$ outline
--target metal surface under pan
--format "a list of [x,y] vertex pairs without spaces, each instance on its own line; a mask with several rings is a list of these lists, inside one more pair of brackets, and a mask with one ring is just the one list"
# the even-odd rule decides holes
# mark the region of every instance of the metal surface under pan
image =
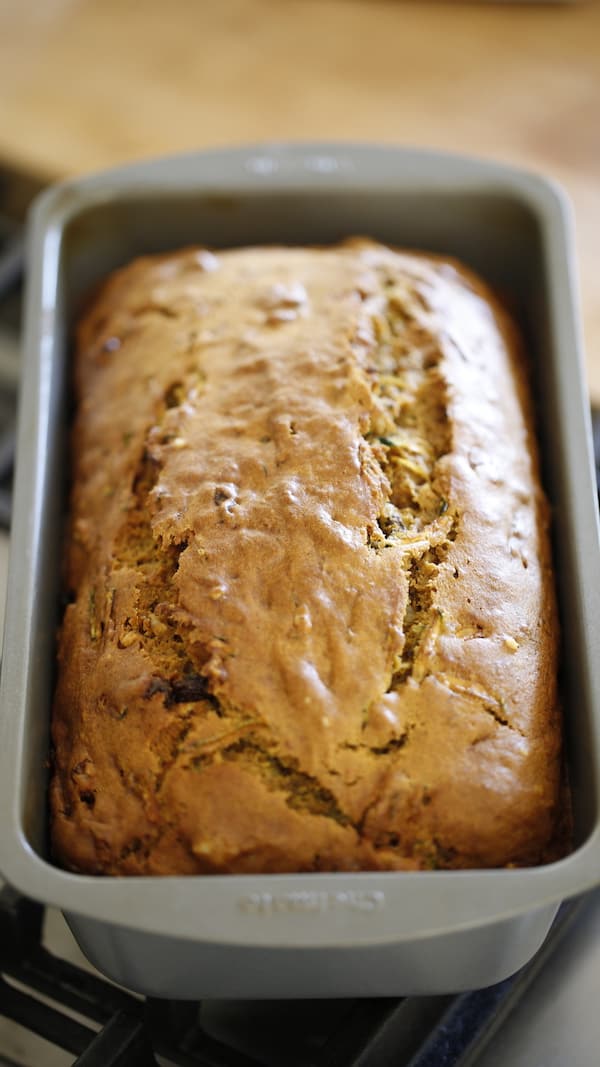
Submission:
[[[600,882],[600,558],[589,419],[575,301],[569,212],[559,191],[535,176],[491,163],[421,151],[355,146],[298,145],[258,147],[207,153],[137,165],[55,187],[38,200],[31,219],[24,370],[0,716],[0,871],[22,893],[62,908],[85,953],[101,970],[125,985],[148,994],[181,998],[367,996],[456,991],[497,982],[531,957],[544,938],[560,901]],[[48,862],[45,771],[54,665],[54,633],[58,615],[60,536],[64,508],[69,328],[85,293],[107,272],[137,254],[198,242],[218,246],[273,242],[325,242],[356,233],[463,258],[511,300],[532,348],[545,480],[555,511],[555,545],[564,646],[563,686],[575,820],[575,849],[569,857],[544,867],[520,870],[135,878],[100,878],[67,873]]]

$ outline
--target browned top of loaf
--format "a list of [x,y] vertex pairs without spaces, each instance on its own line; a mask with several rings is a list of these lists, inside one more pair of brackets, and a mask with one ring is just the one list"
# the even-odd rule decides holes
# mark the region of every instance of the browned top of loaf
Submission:
[[513,328],[482,284],[459,265],[358,240],[327,249],[253,248],[213,254],[198,248],[139,260],[112,275],[79,326],[76,363],[77,412],[73,440],[74,483],[65,578],[71,596],[60,635],[60,671],[54,713],[53,843],[57,860],[76,870],[110,874],[399,869],[538,863],[546,857],[557,819],[560,743],[556,691],[556,624],[545,503],[540,489],[524,374]]

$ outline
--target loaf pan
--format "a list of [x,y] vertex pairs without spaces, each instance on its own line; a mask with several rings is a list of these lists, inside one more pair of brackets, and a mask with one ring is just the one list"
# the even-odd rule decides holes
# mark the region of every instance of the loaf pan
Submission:
[[[256,147],[206,153],[136,165],[53,187],[34,204],[29,237],[24,365],[0,715],[0,870],[24,894],[62,909],[83,951],[102,972],[139,993],[178,998],[368,996],[452,992],[496,982],[523,965],[541,945],[560,902],[600,883],[600,557],[589,416],[576,305],[569,210],[560,191],[541,178],[493,163],[422,151],[322,144]],[[90,877],[59,870],[48,857],[46,793],[55,632],[59,611],[59,562],[65,491],[69,333],[83,298],[100,278],[135,255],[198,242],[217,247],[270,242],[326,243],[351,234],[365,234],[396,245],[458,256],[482,274],[511,303],[531,347],[545,482],[553,505],[555,549],[563,636],[562,677],[575,831],[574,849],[567,858],[536,869],[143,878]]]

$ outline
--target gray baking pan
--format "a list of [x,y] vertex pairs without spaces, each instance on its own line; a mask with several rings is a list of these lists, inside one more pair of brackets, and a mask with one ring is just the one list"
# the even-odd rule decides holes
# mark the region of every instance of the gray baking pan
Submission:
[[[110,977],[142,993],[179,998],[369,996],[457,991],[498,981],[527,961],[543,941],[560,901],[600,883],[600,555],[589,419],[576,305],[570,216],[562,194],[551,183],[505,166],[425,151],[317,144],[264,146],[199,154],[129,167],[54,187],[36,202],[30,228],[25,348],[13,533],[0,708],[0,870],[24,894],[62,908],[87,957]],[[531,347],[545,482],[554,508],[555,550],[563,634],[563,685],[576,846],[567,858],[543,867],[522,870],[142,878],[101,878],[70,874],[51,865],[47,843],[46,789],[55,628],[59,611],[59,555],[65,488],[69,330],[83,298],[98,279],[136,254],[200,242],[216,247],[261,242],[325,242],[358,232],[392,243],[460,256],[509,298]]]

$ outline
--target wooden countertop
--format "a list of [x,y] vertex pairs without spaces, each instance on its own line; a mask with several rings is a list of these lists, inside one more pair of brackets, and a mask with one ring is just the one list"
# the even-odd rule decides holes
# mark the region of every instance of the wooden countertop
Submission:
[[600,19],[600,3],[544,4],[400,2],[396,0],[155,0],[45,0],[38,4],[0,0],[0,163],[46,178],[78,174],[129,160],[197,148],[267,140],[331,139],[435,146],[518,163],[552,175],[566,186],[575,206],[588,373],[593,399],[600,404]]

